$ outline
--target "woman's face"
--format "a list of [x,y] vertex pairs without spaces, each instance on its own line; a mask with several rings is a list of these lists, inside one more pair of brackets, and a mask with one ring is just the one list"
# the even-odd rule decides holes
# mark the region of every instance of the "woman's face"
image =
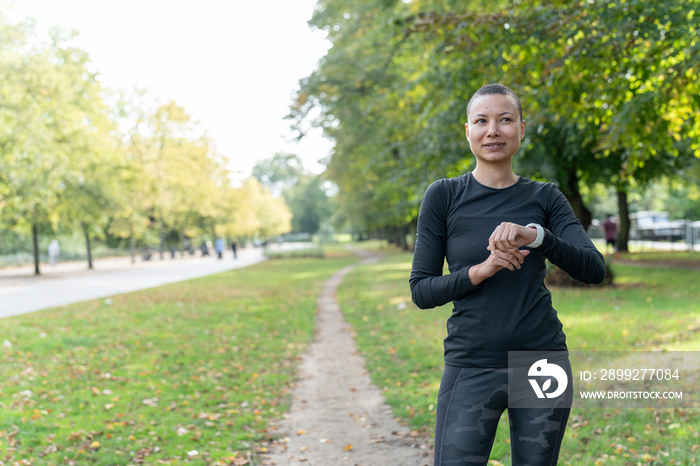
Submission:
[[513,99],[505,95],[497,94],[482,95],[472,102],[466,125],[466,135],[472,151],[479,162],[492,163],[510,162],[513,156],[519,149],[521,140],[524,134],[525,122],[521,121],[517,107]]

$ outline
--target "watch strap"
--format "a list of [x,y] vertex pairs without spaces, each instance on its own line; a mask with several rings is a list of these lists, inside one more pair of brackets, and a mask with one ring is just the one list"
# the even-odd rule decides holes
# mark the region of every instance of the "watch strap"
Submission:
[[537,235],[535,240],[529,244],[526,245],[526,247],[533,248],[538,248],[542,244],[544,237],[544,231],[543,227],[538,224],[534,223],[530,223],[525,226],[531,228],[535,228],[537,232]]

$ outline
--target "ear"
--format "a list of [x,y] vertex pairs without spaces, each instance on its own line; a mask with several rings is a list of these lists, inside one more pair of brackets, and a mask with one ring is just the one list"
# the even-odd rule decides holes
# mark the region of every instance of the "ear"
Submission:
[[466,125],[465,126],[466,138],[469,142],[470,138],[469,130],[469,126],[468,122],[464,124]]
[[526,121],[524,120],[522,120],[521,127],[521,141],[524,137],[526,125]]

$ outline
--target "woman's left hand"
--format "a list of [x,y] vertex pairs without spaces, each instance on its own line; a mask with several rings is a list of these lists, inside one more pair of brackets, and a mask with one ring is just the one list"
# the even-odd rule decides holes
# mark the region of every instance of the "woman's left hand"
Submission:
[[489,239],[489,244],[488,249],[491,251],[497,251],[508,252],[509,250],[518,249],[531,243],[537,239],[537,230],[509,222],[503,222],[494,230]]

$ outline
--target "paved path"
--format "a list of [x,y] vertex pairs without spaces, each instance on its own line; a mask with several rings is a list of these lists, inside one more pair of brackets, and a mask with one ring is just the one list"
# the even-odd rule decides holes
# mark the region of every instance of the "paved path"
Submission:
[[[157,253],[152,261],[142,261],[139,257],[133,265],[129,257],[94,260],[94,270],[88,270],[85,262],[75,262],[59,263],[55,268],[42,264],[40,276],[33,276],[33,267],[24,267],[0,269],[0,318],[27,313],[46,308],[138,290],[213,274],[258,263],[263,259],[262,249],[252,248],[239,249],[236,261],[229,250],[221,260],[211,256],[202,257],[193,256],[159,259]],[[278,246],[274,244],[270,249],[279,248],[289,249],[303,246],[295,244]]]
[[[283,441],[272,446],[270,454],[263,461],[264,465],[293,466],[309,465],[322,466],[340,465],[369,466],[426,466],[432,463],[432,452],[420,445],[421,439],[412,437],[408,429],[396,422],[379,389],[373,385],[364,365],[364,359],[358,354],[353,337],[334,295],[345,275],[355,267],[351,266],[339,271],[326,281],[317,302],[317,315],[316,338],[301,362],[299,380],[294,390],[291,411],[272,431],[283,436]],[[360,264],[376,263],[377,257],[367,257]]]

